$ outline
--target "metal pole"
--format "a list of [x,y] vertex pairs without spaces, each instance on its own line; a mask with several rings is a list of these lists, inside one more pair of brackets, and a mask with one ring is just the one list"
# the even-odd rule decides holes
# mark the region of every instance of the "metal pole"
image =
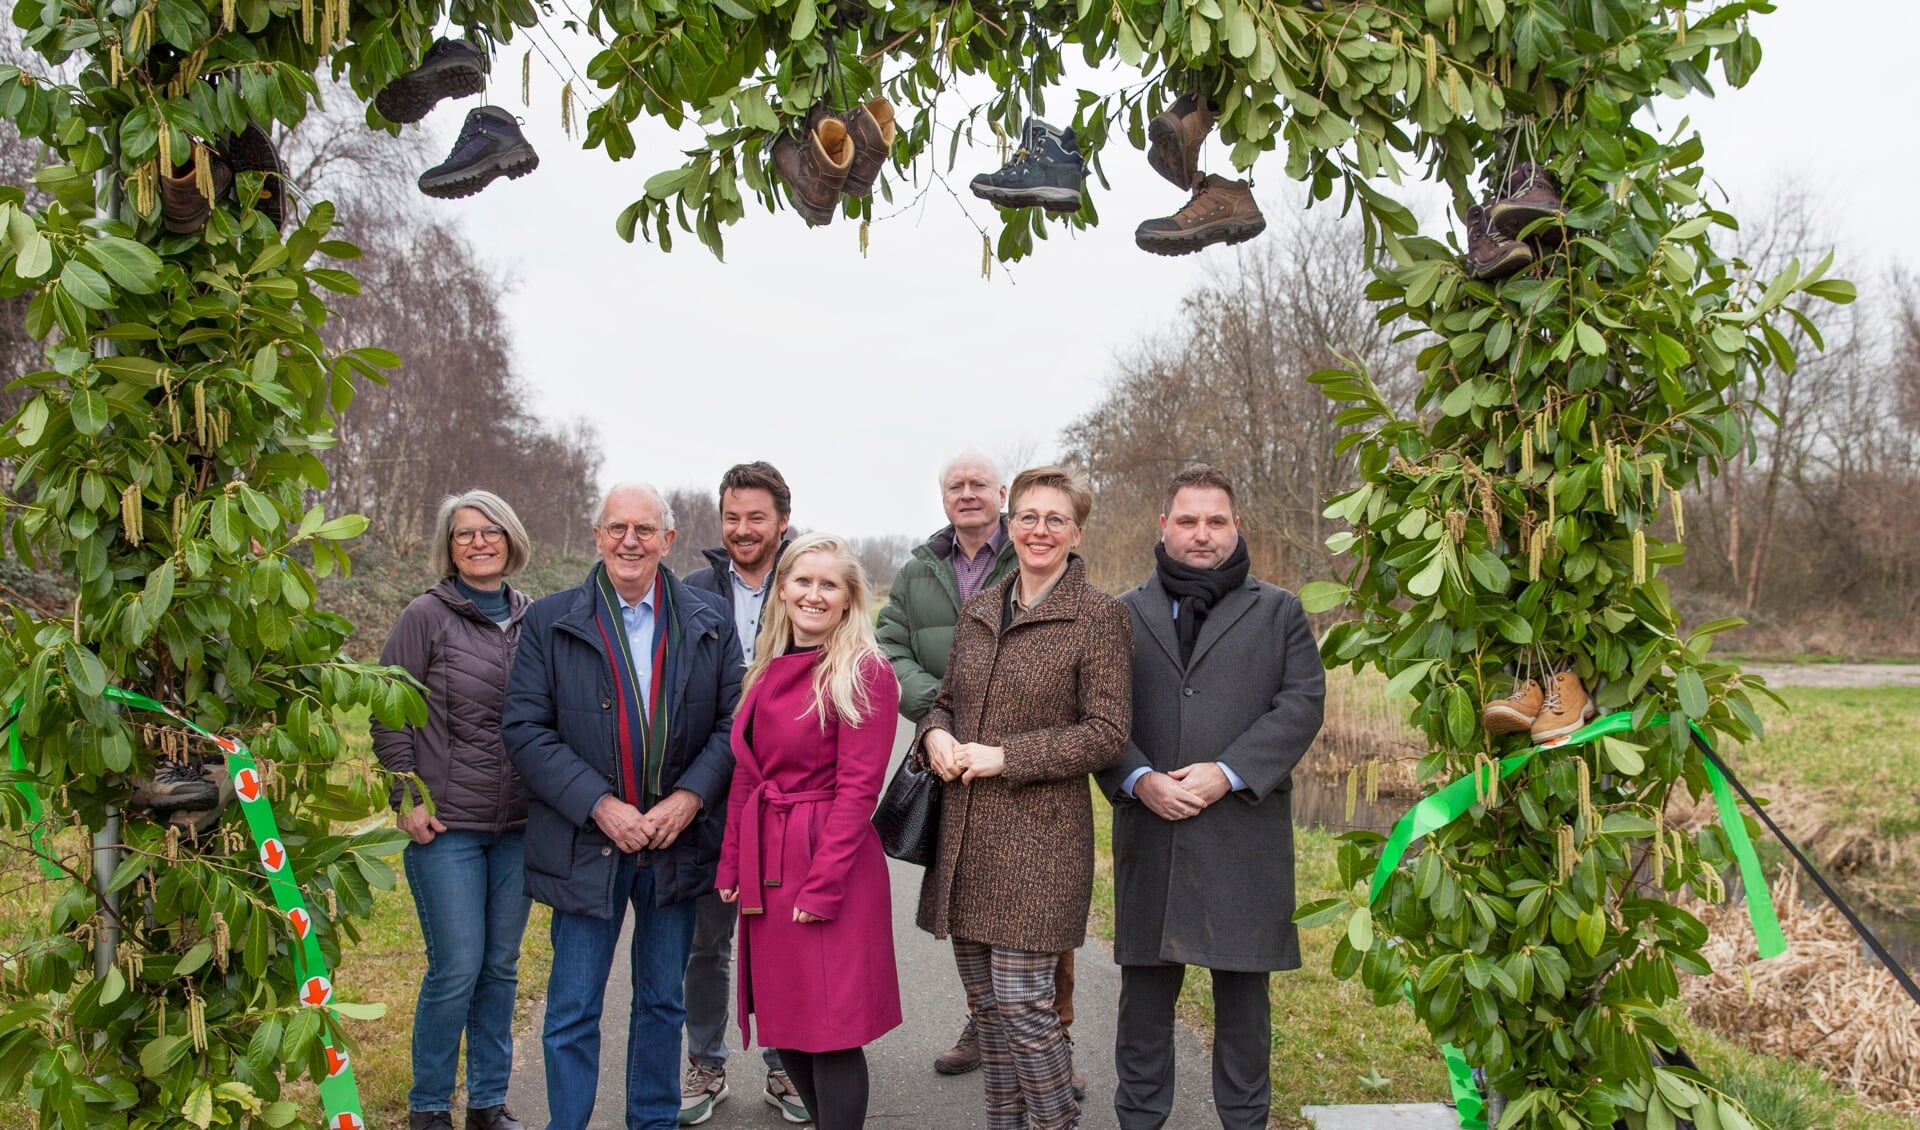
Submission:
[[[108,892],[107,887],[121,860],[121,815],[119,807],[109,805],[102,826],[93,835],[92,866],[92,883],[100,909],[94,944],[94,964],[96,977],[104,977],[116,962],[120,937],[118,892]],[[109,159],[97,176],[97,199],[108,220],[119,219],[124,205],[124,193],[118,171],[119,146],[117,140],[109,139]],[[96,356],[111,356],[115,351],[113,342],[104,338],[96,340]],[[79,615],[76,607],[76,637],[79,629]]]
[[121,814],[119,808],[109,806],[102,826],[93,836],[92,872],[94,889],[101,908],[101,919],[95,932],[94,961],[96,977],[104,977],[115,964],[120,937],[119,918],[119,894],[105,889],[120,861]]

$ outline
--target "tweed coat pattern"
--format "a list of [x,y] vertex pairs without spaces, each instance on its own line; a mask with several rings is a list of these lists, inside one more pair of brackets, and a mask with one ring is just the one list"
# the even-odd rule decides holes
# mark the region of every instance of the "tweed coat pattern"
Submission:
[[[1294,863],[1290,773],[1321,730],[1325,676],[1310,626],[1296,595],[1253,578],[1217,603],[1202,624],[1189,661],[1182,665],[1169,596],[1157,575],[1120,598],[1131,614],[1135,636],[1131,736],[1123,759],[1099,775],[1100,786],[1114,802],[1115,960],[1124,965],[1183,963],[1230,971],[1255,972],[1297,968],[1301,963],[1294,912]],[[1166,771],[1203,761],[1224,762],[1247,784],[1190,818],[1169,822],[1125,794],[1122,784],[1138,767]]]
[[933,728],[945,729],[959,740],[1003,747],[1006,768],[999,776],[944,784],[938,857],[923,879],[917,923],[937,937],[958,937],[998,947],[1033,952],[1064,952],[1083,944],[1091,894],[1094,850],[1089,774],[1115,762],[1125,750],[1130,715],[1132,630],[1125,607],[1086,582],[1084,562],[1074,555],[1061,579],[1039,604],[1003,632],[1002,612],[1018,571],[976,595],[961,611],[941,692],[916,738]]

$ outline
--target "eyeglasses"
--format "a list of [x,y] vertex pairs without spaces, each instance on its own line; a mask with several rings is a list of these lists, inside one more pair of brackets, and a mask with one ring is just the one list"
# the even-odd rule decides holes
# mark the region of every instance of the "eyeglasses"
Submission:
[[489,544],[500,541],[504,536],[504,530],[499,526],[490,525],[478,528],[463,528],[455,529],[450,536],[455,544],[464,546],[473,544],[476,539]]
[[1060,534],[1076,524],[1072,519],[1060,514],[1051,514],[1043,516],[1036,512],[1028,511],[1012,516],[1011,522],[1020,530],[1028,532],[1033,531],[1043,524],[1049,533]]
[[599,528],[608,537],[616,542],[624,542],[630,532],[640,544],[646,544],[654,540],[661,532],[660,528],[650,525],[621,522],[603,523]]

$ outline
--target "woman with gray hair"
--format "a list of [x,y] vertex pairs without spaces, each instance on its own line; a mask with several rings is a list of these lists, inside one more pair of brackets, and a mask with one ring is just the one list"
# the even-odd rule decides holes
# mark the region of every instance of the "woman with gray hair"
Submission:
[[428,722],[420,728],[372,726],[375,754],[396,780],[390,796],[399,827],[411,838],[403,860],[426,946],[427,970],[420,987],[413,1029],[409,1130],[452,1130],[451,1102],[463,1033],[467,1042],[467,1130],[523,1130],[505,1106],[510,1071],[518,957],[530,907],[522,877],[522,839],[528,811],[527,793],[503,750],[500,723],[509,670],[528,598],[505,583],[530,557],[526,530],[510,506],[492,492],[475,490],[443,499],[436,518],[431,561],[439,581],[405,608],[382,649],[381,663],[404,668],[427,689]]

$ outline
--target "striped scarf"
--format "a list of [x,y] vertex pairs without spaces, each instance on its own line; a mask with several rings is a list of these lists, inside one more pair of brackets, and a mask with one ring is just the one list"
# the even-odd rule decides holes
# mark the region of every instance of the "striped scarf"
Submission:
[[595,619],[610,658],[617,708],[617,735],[621,799],[645,812],[663,796],[662,776],[673,705],[668,701],[667,688],[672,684],[683,638],[664,570],[657,573],[654,589],[654,619],[651,692],[648,702],[641,700],[629,639],[620,611],[621,603],[603,564],[596,564],[593,577],[599,599],[595,603]]

